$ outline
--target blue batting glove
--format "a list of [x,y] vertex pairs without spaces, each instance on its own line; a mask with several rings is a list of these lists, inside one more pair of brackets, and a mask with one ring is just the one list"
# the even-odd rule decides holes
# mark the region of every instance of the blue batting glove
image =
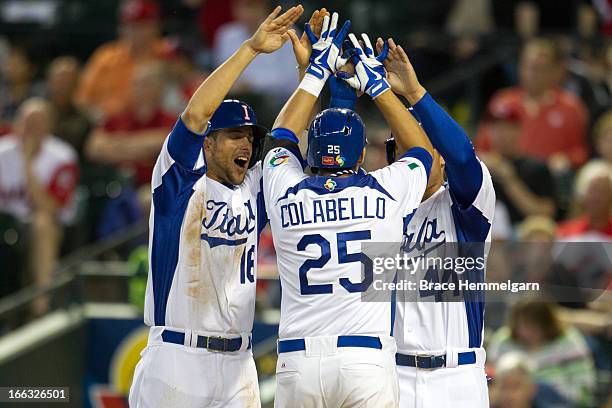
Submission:
[[355,74],[351,75],[340,71],[337,75],[344,80],[352,87],[371,96],[374,99],[391,88],[386,78],[386,71],[382,62],[386,59],[388,52],[388,43],[385,42],[383,50],[379,56],[375,56],[373,47],[367,34],[362,34],[365,51],[360,45],[355,35],[351,33],[349,37],[354,49],[355,54],[351,57],[351,61],[355,64]]
[[341,46],[350,28],[350,20],[347,20],[339,31],[337,31],[338,17],[338,13],[333,13],[330,21],[330,16],[325,16],[323,21],[321,35],[318,40],[307,23],[305,29],[308,37],[312,44],[312,51],[310,59],[310,63],[306,70],[306,74],[300,86],[300,88],[316,96],[318,96],[326,80],[349,60],[340,55]]

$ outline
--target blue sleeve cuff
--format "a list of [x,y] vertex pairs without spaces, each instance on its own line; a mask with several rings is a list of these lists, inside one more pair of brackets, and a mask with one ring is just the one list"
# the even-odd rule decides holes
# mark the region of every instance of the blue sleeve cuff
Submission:
[[328,83],[329,85],[331,97],[330,102],[330,108],[344,108],[354,110],[357,99],[357,94],[355,90],[343,80],[333,75],[329,79]]
[[400,158],[400,159],[408,157],[414,158],[418,160],[422,163],[425,168],[426,173],[428,180],[429,178],[432,166],[432,156],[428,151],[421,147],[413,147],[404,153]]
[[429,110],[428,105],[435,104],[436,103],[430,94],[427,91],[422,98],[414,105],[412,106],[414,110],[415,117],[421,122],[420,118]]
[[207,126],[207,130],[202,134],[195,133],[188,128],[183,121],[180,115],[175,125],[170,134],[168,142],[168,151],[171,157],[178,163],[186,168],[193,169],[203,148],[203,144],[205,137],[209,132],[210,126]]
[[276,145],[277,147],[281,147],[286,149],[290,152],[297,158],[301,165],[304,170],[307,164],[303,158],[299,148],[299,140],[295,134],[291,131],[285,128],[276,128],[272,130],[271,135],[272,139],[279,141],[283,140],[288,142],[282,143],[282,142]]
[[299,144],[299,140],[295,134],[295,133],[288,129],[284,128],[276,128],[272,130],[271,134],[272,138],[279,140],[288,140],[297,144]]

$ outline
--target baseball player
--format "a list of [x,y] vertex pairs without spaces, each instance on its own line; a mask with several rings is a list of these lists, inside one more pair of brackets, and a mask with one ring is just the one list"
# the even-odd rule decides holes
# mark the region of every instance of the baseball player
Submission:
[[251,351],[251,331],[254,318],[257,238],[266,221],[261,188],[261,167],[256,165],[258,146],[267,131],[258,125],[254,111],[244,102],[223,99],[242,72],[259,53],[269,53],[279,49],[288,38],[287,29],[304,11],[299,5],[281,14],[278,6],[241,47],[203,82],[192,98],[165,142],[155,167],[153,176],[149,255],[150,263],[145,302],[145,323],[151,327],[147,346],[136,369],[129,400],[131,407],[260,407],[256,370]]
[[[424,199],[411,218],[405,233],[405,248],[419,248],[436,242],[480,243],[489,242],[495,201],[495,194],[490,175],[486,167],[476,156],[472,144],[463,130],[434,100],[420,84],[404,50],[391,40],[389,54],[385,63],[393,91],[404,96],[412,106],[430,140],[437,151],[434,155],[434,164]],[[398,351],[396,358],[400,389],[400,406],[408,408],[488,407],[488,392],[484,369],[485,352],[482,347],[483,339],[484,305],[483,298],[477,294],[460,302],[398,302],[394,330]],[[470,280],[484,280],[484,268],[472,270]],[[421,299],[439,295],[435,290],[420,291]],[[383,49],[383,40],[378,38],[377,49]],[[438,278],[443,275],[437,271],[433,271]]]
[[297,135],[307,126],[311,111],[325,83],[347,60],[340,56],[340,48],[350,26],[348,21],[338,30],[338,13],[324,17],[322,32],[318,39],[306,29],[313,46],[306,75],[277,118],[263,162],[263,187],[266,206],[273,234],[282,289],[281,315],[278,347],[276,407],[395,407],[398,402],[397,378],[394,361],[395,345],[391,335],[390,306],[388,302],[362,302],[362,293],[372,284],[373,272],[360,248],[363,242],[402,239],[402,215],[416,209],[426,186],[431,160],[430,145],[426,137],[417,131],[418,125],[390,90],[381,62],[386,52],[376,58],[371,48],[361,54],[357,71],[363,84],[361,89],[371,96],[398,137],[398,144],[404,152],[398,162],[370,174],[358,171],[365,155],[365,128],[359,116],[350,109],[332,108],[319,113],[310,124],[308,132],[308,163],[315,174],[309,177],[304,171]]

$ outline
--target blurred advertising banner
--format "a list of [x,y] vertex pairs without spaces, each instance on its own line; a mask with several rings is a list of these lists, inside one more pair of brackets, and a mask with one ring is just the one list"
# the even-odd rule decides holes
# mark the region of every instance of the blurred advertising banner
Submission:
[[[148,336],[148,327],[144,325],[141,318],[128,319],[106,318],[93,318],[88,321],[87,331],[86,372],[83,383],[85,388],[86,401],[84,407],[89,408],[128,408],[127,398],[135,368],[140,358],[140,354],[146,345]],[[253,346],[255,355],[264,343],[275,342],[278,330],[278,325],[255,322],[253,333]]]

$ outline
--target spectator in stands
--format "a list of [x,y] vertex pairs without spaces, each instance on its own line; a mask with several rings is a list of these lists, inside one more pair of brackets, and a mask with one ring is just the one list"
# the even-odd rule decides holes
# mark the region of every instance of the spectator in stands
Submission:
[[517,352],[525,353],[535,367],[534,376],[535,380],[551,387],[570,402],[570,406],[590,406],[592,396],[595,385],[595,371],[592,357],[585,340],[581,333],[572,327],[565,327],[560,320],[558,314],[558,308],[555,304],[532,301],[523,301],[515,304],[512,308],[507,326],[503,327],[496,332],[491,340],[487,354],[489,361],[495,365],[508,353]]
[[555,196],[554,181],[545,163],[537,159],[529,157],[522,153],[518,144],[522,129],[521,116],[516,107],[503,105],[492,105],[490,113],[490,152],[481,154],[480,158],[487,166],[491,172],[498,201],[505,205],[512,224],[517,224],[527,216],[538,215],[553,217],[555,213]]
[[495,367],[495,375],[490,388],[490,403],[492,408],[532,408],[565,407],[570,405],[566,399],[565,399],[554,390],[545,384],[538,384],[534,379],[534,374],[535,368],[526,354],[519,352],[514,352],[506,354],[500,358]]
[[541,21],[541,12],[539,7],[533,1],[523,1],[519,2],[503,2],[507,4],[511,4],[514,8],[513,12],[514,18],[514,28],[516,33],[521,39],[526,40],[533,38],[537,35],[540,30]]
[[[32,98],[27,100],[19,107],[14,125],[14,133],[0,139],[0,212],[7,214],[30,226],[30,256],[32,280],[37,285],[47,284],[51,281],[58,257],[62,233],[61,224],[69,223],[74,214],[72,200],[78,178],[78,165],[76,152],[71,146],[50,134],[51,126],[51,108],[48,102],[39,98]],[[34,315],[41,315],[48,309],[48,298],[40,298],[34,305]]]
[[490,388],[490,403],[492,408],[534,408],[534,400],[537,388],[533,378],[533,366],[527,357],[523,353],[516,353],[509,353],[501,357],[495,368],[495,376],[492,384]]
[[470,36],[468,37],[490,34],[494,28],[494,23],[492,12],[492,4],[491,0],[455,0],[446,18],[446,29],[449,34],[456,37],[463,36]]
[[119,39],[99,47],[90,58],[84,70],[77,94],[77,102],[90,111],[97,117],[101,116],[107,118],[126,110],[131,100],[131,84],[135,69],[139,66],[160,59],[165,49],[165,44],[160,35],[159,14],[158,5],[152,0],[125,0],[120,7],[120,13]]
[[[590,277],[583,265],[576,265],[575,259],[583,259],[580,254],[581,247],[564,247],[563,254],[555,247],[557,226],[551,218],[542,216],[532,216],[527,218],[519,225],[517,234],[520,244],[520,256],[516,257],[515,267],[513,271],[514,277],[524,282],[534,282],[543,284],[539,292],[540,300],[550,300],[569,307],[581,308],[586,306],[586,302],[591,294],[582,290],[582,288],[599,288],[599,282],[589,281]],[[571,258],[572,262],[566,262],[566,258]]]
[[[260,55],[244,72],[234,87],[232,93],[255,93],[273,97],[279,100],[285,100],[293,91],[297,84],[298,76],[296,71],[291,69],[277,69],[281,67],[292,67],[296,65],[291,45],[288,41],[283,47],[273,54]],[[235,21],[226,24],[220,27],[217,33],[213,53],[214,62],[218,66],[224,61],[246,40],[250,37],[267,15],[270,9],[268,0],[235,0],[232,4]]]
[[386,148],[384,143],[390,136],[389,128],[384,123],[372,120],[368,125],[368,153],[365,158],[363,166],[367,171],[372,171],[380,169],[387,165]]
[[558,235],[562,240],[604,242],[612,240],[612,164],[602,160],[594,160],[581,169],[576,179],[574,195],[574,213],[578,214],[573,219],[559,224]]
[[148,190],[154,164],[164,142],[176,119],[174,115],[164,112],[161,106],[162,91],[164,84],[164,74],[162,65],[156,63],[141,66],[135,70],[132,86],[132,102],[125,111],[108,118],[101,127],[94,130],[85,147],[86,156],[92,161],[116,166],[128,171],[134,176],[137,186],[145,186]]
[[82,110],[75,105],[74,96],[79,77],[79,62],[73,57],[66,56],[59,57],[52,61],[47,73],[47,96],[54,110],[54,119],[53,134],[71,145],[77,151],[79,158],[83,159],[83,153],[85,142],[93,127],[93,123],[89,116]]
[[555,242],[557,225],[551,217],[539,216],[530,216],[518,225],[517,231],[517,235],[520,241],[520,242],[533,243],[550,243]]
[[612,110],[609,110],[601,116],[594,125],[593,132],[593,141],[596,153],[599,158],[612,166]]
[[208,72],[204,72],[198,69],[194,62],[194,49],[188,45],[185,39],[177,38],[173,38],[168,40],[168,46],[164,57],[166,73],[166,85],[164,91],[163,101],[162,105],[168,112],[173,113],[177,116],[183,112],[188,102],[193,94],[208,75]]
[[198,0],[188,0],[184,2],[193,5],[191,7],[198,6],[197,16],[197,20],[201,33],[203,36],[203,41],[207,47],[212,47],[215,42],[217,32],[221,26],[233,20],[235,18],[232,14],[232,5],[235,0],[218,1]]
[[[522,52],[519,67],[520,86],[499,91],[491,100],[489,105],[491,112],[506,109],[514,109],[519,113],[521,124],[521,132],[518,142],[520,152],[545,161],[553,173],[560,174],[572,168],[576,168],[586,161],[588,154],[586,135],[586,128],[588,121],[588,115],[584,104],[573,95],[559,88],[563,74],[563,59],[561,53],[554,42],[544,39],[534,39],[527,42]],[[479,131],[478,146],[481,151],[490,149],[490,129],[485,125]]]
[[29,52],[26,48],[16,46],[12,46],[9,50],[7,57],[0,69],[2,69],[2,82],[0,82],[0,134],[8,133],[13,120],[20,105],[28,98],[42,95],[41,84],[34,81],[34,77],[36,72],[36,67]]

